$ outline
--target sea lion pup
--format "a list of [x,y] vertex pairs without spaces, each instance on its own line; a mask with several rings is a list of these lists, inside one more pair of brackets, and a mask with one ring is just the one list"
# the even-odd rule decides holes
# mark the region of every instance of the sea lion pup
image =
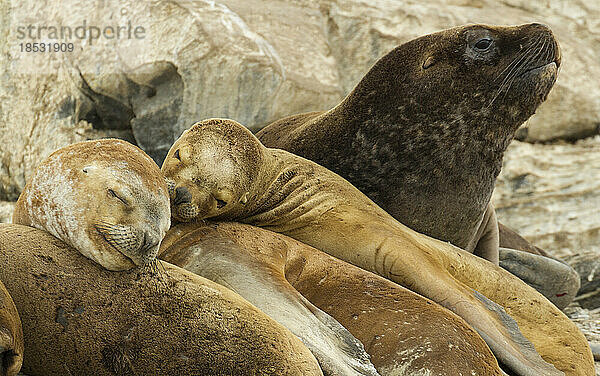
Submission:
[[158,167],[142,150],[127,142],[114,139],[104,139],[73,144],[54,152],[38,166],[18,199],[13,215],[13,223],[31,226],[47,231],[109,270],[118,271],[149,263],[156,258],[160,242],[170,225],[169,198],[166,185]]
[[23,342],[23,335],[20,318],[11,297],[2,282],[0,280],[0,376],[13,376],[17,375],[21,367],[23,360],[24,343]]
[[[399,221],[418,232],[446,241],[498,264],[498,225],[494,209],[490,201],[496,178],[501,168],[503,155],[519,126],[531,116],[546,98],[556,79],[561,60],[560,49],[550,29],[540,23],[512,27],[477,25],[461,26],[421,37],[397,47],[378,61],[344,100],[332,110],[295,115],[273,122],[256,134],[266,147],[283,149],[311,160],[341,175]],[[576,290],[571,286],[556,285],[556,280],[562,280],[550,263],[538,265],[535,281],[557,290],[545,296],[554,302],[557,294],[562,300],[575,298]]]
[[172,147],[162,167],[172,198],[172,216],[178,221],[189,221],[207,218],[247,223],[285,234],[343,260],[392,280],[451,309],[476,329],[499,359],[516,373],[524,375],[535,374],[553,375],[560,373],[541,359],[527,340],[531,341],[543,358],[571,376],[593,373],[591,353],[584,336],[570,320],[543,296],[511,274],[483,259],[449,244],[418,233],[398,222],[340,176],[315,163],[281,150],[265,148],[244,126],[231,120],[211,119],[196,124],[186,131]]
[[259,243],[251,243],[259,234],[239,234],[253,238],[242,242],[227,233],[216,231],[213,227],[194,224],[179,224],[168,231],[160,251],[160,258],[166,261],[227,287],[244,298],[299,337],[317,359],[324,375],[379,375],[369,360],[369,356],[360,342],[333,318],[313,305],[289,284],[285,278],[284,269],[286,259],[285,248],[269,247]]
[[26,350],[22,372],[32,376],[96,375],[103,376],[126,375],[322,375],[315,358],[296,336],[235,293],[220,285],[162,261],[155,261],[155,272],[146,267],[120,272],[108,271],[45,231],[19,225],[1,224],[0,232],[0,279],[4,281],[21,315]]
[[[374,365],[382,375],[443,375],[467,374],[489,376],[502,374],[495,358],[481,337],[458,316],[429,300],[384,278],[342,261],[284,235],[241,223],[214,223],[201,221],[178,225],[170,229],[162,243],[158,257],[207,277],[235,290],[274,319],[273,309],[289,311],[287,321],[305,321],[303,310],[292,306],[298,304],[313,311],[319,320],[323,320],[318,309],[304,299],[303,295],[338,320],[366,345]],[[320,338],[323,324],[318,320],[314,327]],[[284,293],[291,302],[282,302]],[[264,281],[259,287],[256,283],[257,279]],[[263,302],[256,303],[257,297],[262,297]]]

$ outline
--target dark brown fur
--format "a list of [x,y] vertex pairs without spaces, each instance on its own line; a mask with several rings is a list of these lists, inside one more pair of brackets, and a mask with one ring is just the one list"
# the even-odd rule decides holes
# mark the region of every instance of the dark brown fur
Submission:
[[[518,127],[532,115],[545,98],[554,83],[555,76],[529,70],[554,62],[560,64],[559,48],[550,30],[543,25],[530,24],[516,27],[500,27],[481,25],[464,26],[421,37],[398,47],[380,59],[341,104],[328,111],[296,115],[278,121],[261,130],[257,136],[268,147],[281,148],[314,161],[340,174],[401,222],[418,231],[472,251],[477,247],[476,233],[490,200],[495,180],[500,170],[504,152]],[[475,50],[475,44],[483,38],[493,39],[489,52],[481,53]]]

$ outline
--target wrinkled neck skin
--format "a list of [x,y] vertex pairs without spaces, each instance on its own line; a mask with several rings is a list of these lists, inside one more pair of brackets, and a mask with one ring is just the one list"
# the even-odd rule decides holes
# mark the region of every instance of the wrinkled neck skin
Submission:
[[328,181],[321,179],[315,179],[313,175],[315,165],[300,158],[296,157],[285,151],[276,149],[266,149],[264,161],[252,187],[253,196],[241,210],[236,210],[215,218],[217,220],[234,220],[280,232],[287,232],[309,225],[323,213],[336,204],[337,198],[326,187]]

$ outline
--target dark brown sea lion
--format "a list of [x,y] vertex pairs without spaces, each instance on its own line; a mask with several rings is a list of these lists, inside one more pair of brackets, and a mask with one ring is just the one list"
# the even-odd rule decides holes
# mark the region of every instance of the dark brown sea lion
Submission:
[[316,359],[295,335],[229,289],[165,262],[155,260],[157,269],[139,268],[121,272],[112,272],[95,263],[47,232],[30,227],[0,223],[0,279],[5,282],[21,315],[26,351],[22,371],[32,376],[96,375],[100,376],[131,375],[296,375],[322,375]]
[[[498,226],[493,206],[490,201],[496,178],[500,170],[504,153],[519,126],[531,116],[545,99],[556,79],[561,56],[558,44],[549,28],[538,23],[512,27],[477,25],[461,26],[421,37],[397,47],[378,61],[345,99],[331,110],[290,116],[268,125],[256,135],[265,146],[283,149],[311,160],[341,175],[399,221],[417,231],[457,246],[498,264]],[[572,286],[552,285],[557,278],[553,273],[554,269],[540,265],[535,278],[553,292],[546,295],[553,302],[558,294],[561,302],[575,297]]]
[[21,323],[17,310],[11,297],[2,282],[0,280],[0,376],[16,376],[20,369],[23,361],[24,344]]
[[418,233],[398,222],[340,176],[315,163],[282,150],[266,148],[241,124],[228,120],[212,119],[195,124],[176,141],[165,159],[162,170],[168,181],[174,218],[183,222],[209,218],[242,222],[280,232],[357,266],[385,277],[429,298],[454,311],[477,330],[500,360],[515,372],[522,375],[556,375],[561,373],[540,358],[538,351],[544,359],[569,375],[586,375],[593,371],[593,360],[585,337],[570,320],[543,296],[511,274],[491,263],[454,246]]
[[[342,261],[284,235],[241,223],[215,223],[203,221],[177,225],[168,232],[161,246],[160,258],[222,284],[237,292],[270,316],[291,329],[305,342],[310,341],[313,348],[327,349],[327,342],[338,343],[347,336],[337,330],[331,338],[328,330],[323,331],[323,324],[330,326],[328,317],[306,300],[302,295],[342,323],[357,338],[366,345],[373,363],[382,375],[443,375],[470,374],[484,376],[501,375],[496,359],[480,336],[457,315],[429,300],[384,278]],[[348,357],[343,352],[336,364]],[[325,374],[327,368],[320,362]]]

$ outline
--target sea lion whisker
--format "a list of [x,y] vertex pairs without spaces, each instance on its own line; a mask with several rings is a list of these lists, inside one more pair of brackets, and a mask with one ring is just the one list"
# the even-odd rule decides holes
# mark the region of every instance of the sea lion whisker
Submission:
[[501,93],[503,99],[510,89],[515,80],[519,75],[522,67],[527,65],[530,61],[534,60],[534,56],[537,56],[537,54],[530,54],[531,50],[536,48],[534,47],[539,44],[542,39],[541,35],[535,41],[531,43],[531,45],[524,49],[523,53],[519,56],[517,64],[513,66],[506,76],[499,88],[496,94],[490,102],[487,107],[489,108],[498,97]]
[[[520,54],[515,57],[511,62],[510,64],[509,64],[498,74],[497,79],[498,79],[508,70],[513,68],[516,63],[517,66],[521,62],[523,57],[526,56],[533,46],[541,37],[537,37],[539,38],[535,40],[535,42],[532,40],[528,40]],[[510,70],[506,75],[505,79],[510,76]]]
[[500,85],[495,95],[489,103],[487,107],[488,108],[490,107],[502,92],[507,92],[512,84],[512,82],[516,76],[516,73],[519,69],[524,58],[528,56],[529,50],[529,46],[524,48],[521,54],[514,59],[509,66],[513,65],[507,73]]

